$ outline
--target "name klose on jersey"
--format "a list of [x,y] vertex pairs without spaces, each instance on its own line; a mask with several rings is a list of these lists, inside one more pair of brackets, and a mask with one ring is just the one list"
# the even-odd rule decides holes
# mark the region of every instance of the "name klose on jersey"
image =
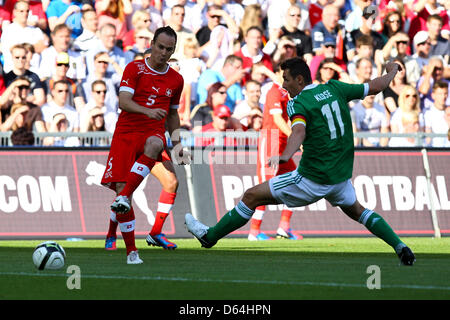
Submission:
[[[353,183],[357,198],[362,205],[370,209],[381,208],[382,211],[388,211],[392,210],[401,211],[407,211],[411,210],[428,212],[431,208],[429,193],[425,176],[407,177],[409,176],[372,176],[360,175],[353,178]],[[223,175],[222,180],[223,194],[226,210],[231,210],[242,197],[244,192],[258,183],[258,176],[245,176]],[[450,203],[446,183],[445,176],[436,176],[431,185],[431,194],[434,207],[437,210],[450,210]],[[323,199],[306,207],[311,211],[325,211],[330,205]],[[279,210],[283,207],[274,205],[269,207],[269,211]],[[306,210],[303,206],[294,210]]]

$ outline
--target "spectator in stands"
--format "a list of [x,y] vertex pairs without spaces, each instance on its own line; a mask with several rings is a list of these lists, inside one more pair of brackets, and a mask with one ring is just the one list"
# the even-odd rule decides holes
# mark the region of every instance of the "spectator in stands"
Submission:
[[333,5],[327,5],[323,10],[322,17],[322,21],[316,24],[312,31],[313,50],[317,56],[323,53],[322,43],[328,38],[332,38],[336,46],[336,56],[340,59],[346,60],[348,61],[352,59],[355,53],[355,47],[350,35],[345,36],[345,30],[341,29],[338,24],[339,18],[339,9]]
[[48,19],[48,23],[50,31],[53,32],[56,27],[57,26],[62,24],[67,26],[71,32],[71,38],[74,39],[79,36],[82,32],[81,17],[81,13],[82,5],[81,1],[71,0],[52,0],[47,8],[46,13]]
[[298,57],[302,57],[309,65],[311,61],[313,56],[312,43],[311,37],[303,31],[298,28],[301,20],[302,8],[298,5],[294,4],[287,9],[286,15],[285,22],[281,28],[280,37],[289,36],[294,42]]
[[[38,27],[44,32],[46,32],[48,25],[47,17],[45,12],[43,8],[42,1],[38,0],[21,0],[28,3],[30,11],[28,15],[27,26]],[[0,9],[0,11],[3,10],[7,11],[11,16],[13,12],[15,4],[20,0],[8,0],[3,2],[4,6],[5,7]]]
[[[428,133],[447,133],[450,128],[449,124],[446,120],[446,113],[450,115],[450,105],[446,102],[449,95],[449,91],[448,84],[442,81],[438,81],[433,85],[432,96],[434,103],[429,109],[425,111],[424,117],[425,125],[425,131]],[[446,137],[444,138],[436,137],[431,139],[427,139],[428,144],[434,147],[450,147],[450,142]]]
[[386,114],[388,121],[390,121],[391,115],[397,110],[398,106],[398,99],[400,94],[405,88],[407,84],[406,79],[406,68],[402,60],[396,57],[393,61],[401,65],[401,69],[395,76],[388,87],[383,91],[384,105],[386,110]]
[[221,6],[215,5],[214,4],[207,7],[207,24],[199,29],[195,35],[199,43],[202,52],[206,47],[210,39],[211,33],[214,28],[220,24],[221,19],[224,19],[225,25],[229,30],[233,34],[239,34],[239,29],[234,21],[227,12],[223,10]]
[[11,142],[12,142],[14,146],[25,146],[34,145],[35,141],[34,143],[35,138],[33,132],[32,132],[28,130],[24,127],[21,127],[12,132],[11,137]]
[[255,4],[251,4],[246,6],[244,10],[244,14],[240,24],[239,27],[240,31],[239,32],[239,39],[243,39],[244,35],[246,34],[248,29],[253,26],[256,26],[263,30],[264,30],[263,19],[263,12],[260,4],[256,3]]
[[205,102],[197,105],[193,108],[190,114],[190,118],[193,132],[200,132],[202,127],[208,123],[212,122],[212,113],[215,108],[220,105],[224,104],[227,98],[227,90],[225,85],[220,82],[216,82],[210,86],[208,90],[208,94],[207,98]]
[[193,32],[183,26],[185,15],[185,10],[184,6],[180,5],[174,5],[171,10],[171,14],[167,25],[171,27],[175,31],[177,35],[177,44],[174,52],[171,57],[180,60],[183,58],[183,53],[184,43],[187,38],[194,36]]
[[392,36],[383,48],[382,52],[376,57],[377,61],[377,65],[381,65],[384,69],[385,64],[389,61],[396,59],[401,59],[405,66],[406,71],[407,83],[415,86],[420,77],[422,71],[416,59],[415,59],[410,55],[408,54],[409,42],[409,38],[405,32],[399,32]]
[[29,13],[30,7],[28,3],[24,1],[19,1],[14,5],[13,16],[13,22],[3,27],[2,35],[0,40],[1,46],[0,48],[4,58],[4,73],[11,71],[13,65],[13,61],[10,50],[14,45],[24,43],[29,43],[33,45],[36,53],[41,53],[48,45],[48,38],[40,28],[27,25],[27,18]]
[[[425,66],[424,65],[423,76],[418,80],[417,87],[420,94],[421,102],[421,108],[424,112],[424,109],[427,110],[432,106],[434,102],[432,96],[432,89],[435,82],[441,81],[445,82],[450,87],[450,81],[446,80],[443,76],[444,68],[442,57],[438,56],[434,56],[429,59],[429,64]],[[450,104],[450,99],[447,99],[447,104]]]
[[98,14],[99,26],[100,30],[104,25],[110,24],[115,27],[116,37],[119,40],[123,41],[128,31],[126,16],[132,14],[133,10],[130,0],[97,0],[95,3],[95,8]]
[[412,40],[419,31],[427,30],[427,18],[431,15],[435,14],[439,15],[443,17],[447,14],[445,8],[440,5],[437,0],[417,0],[413,5],[413,9],[416,15],[411,19],[408,34]]
[[383,27],[381,35],[383,38],[385,44],[395,35],[399,32],[402,32],[404,27],[404,22],[401,13],[398,11],[392,11],[388,13],[384,19],[383,23]]
[[436,14],[428,16],[426,25],[430,39],[431,47],[430,55],[433,56],[437,55],[443,57],[444,61],[449,62],[450,50],[450,44],[449,39],[442,38],[441,32],[443,25],[443,18],[439,15]]
[[95,55],[100,52],[106,52],[110,58],[108,67],[107,71],[115,78],[121,78],[127,62],[125,55],[122,49],[116,46],[116,29],[114,25],[110,24],[106,24],[100,27],[99,34],[100,42],[98,42],[96,46],[90,49],[86,54],[86,62],[88,73],[93,73],[95,69],[94,60]]
[[315,79],[318,68],[321,61],[326,58],[332,58],[336,64],[342,68],[343,70],[347,70],[347,66],[344,60],[340,59],[335,56],[336,48],[336,43],[334,38],[330,37],[326,37],[324,41],[321,45],[321,54],[314,56],[310,64],[310,68],[312,79]]
[[51,33],[52,45],[44,50],[41,54],[41,61],[38,75],[42,79],[52,77],[56,71],[55,61],[58,53],[65,52],[69,54],[70,66],[67,75],[70,78],[80,81],[86,77],[86,68],[83,57],[80,53],[70,50],[70,44],[71,40],[70,33],[70,28],[64,24],[60,24],[54,27]]
[[255,131],[259,131],[262,129],[263,119],[263,114],[261,109],[259,108],[254,108],[250,110],[250,112],[247,117],[247,126],[243,127],[244,130],[248,131],[250,130]]
[[368,58],[360,58],[356,63],[356,69],[355,76],[350,79],[352,79],[354,83],[364,83],[368,82],[375,77],[377,76],[373,74],[373,72],[374,68],[372,60]]
[[59,52],[55,60],[55,72],[51,78],[47,78],[43,80],[44,87],[46,91],[47,101],[52,101],[52,96],[51,92],[55,83],[62,80],[66,81],[69,85],[68,99],[67,103],[72,106],[74,106],[79,113],[83,109],[85,105],[84,94],[81,84],[72,79],[67,76],[67,72],[69,68],[69,61],[70,63],[69,55],[65,52]]
[[86,132],[91,132],[106,131],[105,127],[105,123],[104,114],[102,109],[98,107],[94,107],[88,112],[89,114],[89,118],[88,127],[86,128]]
[[[48,132],[53,133],[59,133],[70,132],[70,123],[65,113],[59,112],[52,116]],[[43,145],[48,146],[55,146],[74,147],[80,145],[79,139],[74,136],[67,137],[49,136],[44,139]]]
[[190,116],[191,110],[196,103],[196,96],[198,81],[200,76],[206,69],[206,65],[204,61],[199,58],[199,45],[194,35],[190,38],[187,38],[184,43],[183,54],[183,58],[179,62],[180,69],[179,73],[184,77],[184,89],[182,94],[184,103],[179,108],[181,126],[191,128]]
[[209,42],[201,48],[203,49],[201,55],[206,61],[207,68],[218,71],[221,69],[226,58],[228,56],[234,52],[234,38],[232,34],[228,28],[220,24],[212,29],[210,36]]
[[374,27],[375,11],[372,6],[368,6],[364,8],[362,15],[362,22],[361,26],[357,29],[351,32],[351,36],[354,43],[356,44],[358,39],[363,36],[370,36],[372,40],[373,49],[375,54],[379,49],[380,51],[383,49],[385,42],[379,32],[373,30]]
[[10,12],[3,7],[0,7],[0,38],[3,30],[3,27],[7,25],[11,22],[11,12]]
[[25,120],[26,116],[30,109],[30,107],[26,104],[13,104],[11,108],[11,113],[9,117],[4,122],[0,124],[0,132],[14,131],[19,128],[25,126]]
[[13,66],[12,70],[4,75],[4,80],[7,87],[16,79],[21,76],[26,77],[29,81],[32,94],[27,99],[37,105],[41,106],[46,102],[45,93],[41,82],[37,74],[31,71],[26,68],[27,54],[27,50],[23,44],[19,44],[13,46],[10,51],[13,59]]
[[98,26],[98,19],[96,11],[93,9],[89,9],[84,11],[83,10],[81,21],[82,28],[83,30],[81,34],[76,38],[72,45],[72,50],[79,52],[83,55],[85,55],[87,51],[99,41],[97,36]]
[[37,74],[38,74],[39,70],[39,66],[41,57],[40,54],[36,53],[33,45],[29,43],[24,43],[22,44],[27,51],[26,56],[26,63],[25,68]]
[[114,132],[116,123],[118,118],[118,114],[116,110],[116,106],[108,106],[106,98],[108,90],[106,82],[102,80],[95,80],[91,85],[91,92],[90,99],[86,106],[80,113],[80,131],[82,132],[91,131],[89,127],[92,121],[92,115],[90,112],[95,109],[101,109],[104,126],[104,130],[113,133]]
[[[261,95],[259,103],[264,106],[265,104],[267,92],[269,91],[272,86],[274,82],[281,84],[283,80],[274,72],[270,70],[260,62],[253,65],[250,73],[251,75],[251,80],[255,81],[261,84]],[[275,65],[275,70],[280,70],[279,65]]]
[[227,88],[227,100],[225,104],[233,111],[236,104],[243,100],[242,89],[240,84],[247,71],[242,66],[242,58],[235,55],[231,55],[226,58],[223,66],[220,72],[209,69],[202,73],[199,79],[197,89],[197,104],[204,103],[207,97],[207,93],[210,85],[216,82],[222,82]]
[[334,0],[317,0],[315,1],[310,3],[309,6],[309,18],[311,26],[312,29],[317,23],[321,21],[322,17],[322,13],[323,9],[326,5],[333,4]]
[[319,65],[318,72],[317,70],[315,81],[314,79],[313,83],[318,84],[323,84],[327,83],[330,79],[338,80],[349,83],[353,82],[350,77],[344,69],[343,69],[334,62],[333,58],[324,58]]
[[196,5],[196,1],[180,0],[174,0],[170,1],[165,1],[165,7],[162,14],[164,22],[167,26],[169,20],[172,13],[173,6],[182,6],[185,10],[185,14],[183,22],[183,27],[189,30],[194,33],[199,29],[202,24],[202,19],[199,15],[197,10],[195,9]]
[[[353,106],[352,110],[354,111],[355,117],[356,131],[359,132],[384,133],[389,133],[389,124],[386,116],[384,107],[381,105],[375,102],[375,95],[371,95],[362,100],[361,100]],[[357,145],[368,147],[372,147],[387,146],[389,138],[368,137],[370,138],[362,138]]]
[[[135,44],[135,31],[142,29],[148,29],[149,33],[150,31],[151,22],[152,24],[151,16],[148,10],[142,9],[134,12],[132,16],[131,23],[132,25],[123,40],[123,45],[124,51],[130,50]],[[152,38],[153,40],[153,35]]]
[[[226,105],[221,105],[216,107],[213,111],[212,116],[212,122],[208,123],[201,127],[201,132],[225,132],[228,130],[233,130],[232,118],[231,117],[231,112]],[[205,146],[212,145],[216,143],[214,137],[201,137],[195,141],[195,146]],[[237,142],[234,138],[223,137],[222,145],[227,146],[235,146]]]
[[417,62],[419,65],[420,69],[422,69],[428,64],[431,50],[431,43],[429,35],[427,31],[419,31],[414,37],[413,43],[414,43],[415,52],[412,56]]
[[135,12],[139,10],[143,10],[150,13],[150,17],[151,23],[149,28],[153,34],[156,30],[156,29],[164,25],[163,19],[160,10],[151,5],[151,2],[156,5],[157,3],[153,1],[149,0],[132,0],[132,14],[127,15],[127,25],[130,30],[134,28],[132,22],[132,18]]
[[136,55],[138,54],[142,54],[143,55],[146,50],[150,47],[151,40],[153,39],[153,35],[149,30],[149,29],[144,27],[144,28],[139,29],[135,30],[134,35],[135,39],[133,47],[129,48],[130,49],[125,52],[125,55],[127,63],[134,60]]
[[311,24],[310,24],[308,8],[300,1],[292,0],[280,0],[278,1],[273,1],[271,2],[267,11],[268,25],[268,30],[269,34],[277,33],[282,27],[286,18],[286,15],[290,7],[295,4],[301,7],[301,18],[297,28],[308,33],[311,29]]
[[[345,18],[345,30],[350,33],[353,31],[357,30],[362,27],[363,22],[362,18],[364,11],[363,11],[365,8],[370,7],[371,2],[372,4],[372,0],[353,0],[354,5],[353,8],[352,12],[349,13]],[[374,11],[369,13],[375,14],[375,9],[373,8],[368,11],[372,10]],[[367,9],[366,9],[366,13],[367,13]]]
[[[399,118],[399,122],[402,128],[402,133],[416,133],[420,132],[420,122],[419,113],[416,111],[408,111],[403,113]],[[416,137],[391,137],[388,146],[393,147],[413,147],[418,145]]]
[[250,79],[250,70],[254,63],[261,62],[270,70],[273,70],[273,66],[272,64],[271,57],[262,51],[262,40],[263,30],[259,29],[259,27],[253,26],[248,29],[244,39],[244,43],[240,50],[234,53],[243,60],[242,66],[247,72],[243,79],[242,84],[243,84]]
[[69,83],[63,79],[59,81],[55,82],[52,91],[52,100],[45,104],[42,108],[42,112],[44,121],[49,132],[55,132],[56,127],[54,125],[59,122],[55,122],[54,116],[57,114],[63,113],[68,121],[67,132],[79,132],[79,115],[74,107],[66,103],[69,92]]
[[406,85],[401,93],[400,93],[398,101],[398,108],[393,114],[390,121],[391,132],[396,133],[404,133],[405,130],[402,124],[402,116],[404,113],[411,112],[417,113],[419,117],[419,127],[422,129],[424,125],[423,115],[420,110],[420,101],[417,90],[413,87],[409,85]]
[[236,106],[233,112],[232,117],[240,121],[241,124],[245,127],[249,126],[248,122],[250,114],[253,109],[257,109],[261,110],[265,107],[260,103],[261,91],[261,85],[259,82],[252,80],[246,81],[244,93],[245,99]]
[[95,81],[100,80],[104,81],[106,85],[107,90],[105,100],[105,104],[107,107],[107,112],[117,113],[118,103],[118,91],[120,84],[121,77],[114,77],[111,73],[107,71],[110,59],[109,55],[105,52],[98,52],[94,57],[94,71],[88,74],[88,76],[82,84],[85,95],[85,101],[89,102],[93,95],[92,90],[92,86]]
[[20,76],[12,82],[0,97],[0,107],[1,111],[0,116],[0,122],[7,120],[11,113],[12,105],[27,105],[29,109],[26,118],[26,125],[28,129],[38,132],[45,132],[46,130],[45,126],[42,120],[41,108],[26,99],[30,96],[31,91],[30,87],[31,81],[26,77]]
[[[362,58],[366,58],[371,60],[372,64],[372,75],[378,75],[378,69],[375,64],[374,58],[374,54],[373,41],[372,37],[367,35],[362,35],[357,39],[356,44],[356,54],[352,60],[348,62],[347,67],[348,73],[350,77],[355,78],[356,74],[356,62]],[[380,68],[380,75],[381,73],[381,66]]]

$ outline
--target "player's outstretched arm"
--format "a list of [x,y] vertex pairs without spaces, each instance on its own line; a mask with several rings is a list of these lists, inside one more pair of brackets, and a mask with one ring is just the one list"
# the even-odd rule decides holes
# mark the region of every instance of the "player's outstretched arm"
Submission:
[[391,62],[386,65],[386,72],[388,73],[380,77],[378,77],[372,80],[368,83],[369,85],[369,90],[368,95],[375,95],[384,90],[388,87],[390,83],[394,78],[397,72],[400,71],[401,67],[400,65],[394,62]]

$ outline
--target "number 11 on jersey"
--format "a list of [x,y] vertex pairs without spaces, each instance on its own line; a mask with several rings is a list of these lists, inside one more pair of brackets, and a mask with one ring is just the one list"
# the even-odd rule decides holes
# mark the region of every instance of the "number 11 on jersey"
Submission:
[[328,125],[330,132],[330,139],[335,139],[337,138],[335,122],[332,113],[333,112],[335,113],[340,129],[341,136],[343,136],[345,131],[344,130],[344,124],[342,120],[338,102],[335,99],[331,104],[331,109],[329,104],[326,104],[322,106],[321,110],[323,115],[326,117]]

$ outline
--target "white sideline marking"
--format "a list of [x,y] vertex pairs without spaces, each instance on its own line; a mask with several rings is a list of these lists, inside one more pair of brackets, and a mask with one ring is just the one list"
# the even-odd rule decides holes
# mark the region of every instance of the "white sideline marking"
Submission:
[[[367,288],[366,284],[335,283],[331,282],[292,281],[260,280],[250,280],[246,279],[242,280],[236,279],[196,279],[176,277],[144,276],[128,276],[106,275],[100,275],[84,274],[80,277],[91,279],[110,279],[129,280],[170,281],[193,282],[205,282],[228,283],[258,284],[279,285],[319,286],[332,287],[344,287]],[[410,285],[403,285],[400,284],[396,285],[382,285],[381,288],[395,288],[410,289],[433,290],[439,290],[450,291],[450,287],[442,286]],[[64,273],[46,273],[45,271],[41,273],[13,272],[0,272],[0,276],[16,275],[17,276],[44,277],[68,277],[68,275]]]

